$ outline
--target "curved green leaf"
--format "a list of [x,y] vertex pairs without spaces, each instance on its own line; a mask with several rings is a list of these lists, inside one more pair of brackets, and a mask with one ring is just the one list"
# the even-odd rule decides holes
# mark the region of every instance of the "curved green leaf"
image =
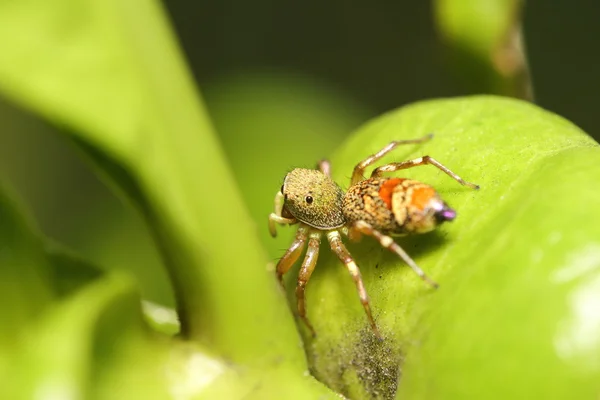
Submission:
[[[523,393],[542,398],[550,393],[562,392],[581,397],[598,389],[599,365],[592,361],[600,359],[600,321],[593,309],[599,298],[596,286],[600,262],[597,249],[600,225],[599,192],[593,187],[600,174],[600,150],[594,141],[569,122],[527,103],[490,96],[422,102],[384,115],[361,128],[332,159],[335,179],[346,186],[354,164],[394,139],[417,138],[434,131],[434,139],[422,145],[408,145],[387,156],[380,164],[431,155],[467,180],[482,185],[478,192],[461,186],[433,167],[418,167],[393,175],[410,177],[432,184],[458,213],[458,220],[445,224],[433,233],[396,239],[430,276],[440,283],[439,291],[427,287],[410,269],[371,238],[348,246],[358,263],[371,298],[373,313],[386,340],[379,342],[373,336],[348,273],[335,258],[323,250],[307,291],[308,314],[318,334],[315,340],[305,337],[313,371],[318,378],[350,397],[393,398],[401,370],[399,398],[515,397]],[[294,287],[295,272],[290,273],[288,286]]]
[[[50,394],[59,397],[89,393],[101,398],[162,398],[172,388],[184,385],[183,397],[210,398],[215,393],[247,398],[331,398],[334,394],[305,373],[306,363],[293,322],[273,276],[267,269],[267,260],[205,112],[157,1],[55,0],[44,2],[25,0],[21,2],[0,2],[0,89],[14,101],[68,128],[68,135],[122,193],[142,211],[161,251],[175,289],[183,339],[191,339],[182,346],[210,348],[211,358],[203,352],[189,351],[164,372],[164,352],[157,339],[147,343],[135,295],[129,286],[100,279],[68,295],[72,286],[64,281],[58,289],[67,297],[51,312],[31,336],[30,346],[20,360],[21,372],[37,361],[41,363],[17,385],[27,394],[38,393],[38,382],[56,375],[65,382],[64,388],[51,386]],[[216,379],[211,378],[213,364],[226,371]],[[169,385],[155,374],[173,372]],[[178,346],[169,341],[168,351],[177,352]],[[142,395],[135,390],[149,382]],[[58,356],[70,344],[63,360]],[[68,267],[71,260],[56,260]]]
[[[105,174],[142,210],[161,250],[175,289],[183,334],[198,340],[233,360],[271,363],[283,353],[290,353],[296,368],[304,368],[304,356],[295,344],[298,338],[274,280],[266,269],[267,257],[254,233],[255,228],[249,217],[193,84],[157,2],[152,0],[118,1],[95,0],[83,3],[75,0],[55,0],[42,3],[33,0],[0,3],[0,49],[6,62],[0,62],[0,87],[12,98],[29,108],[67,127],[74,140]],[[239,335],[239,326],[244,326],[245,335]]]

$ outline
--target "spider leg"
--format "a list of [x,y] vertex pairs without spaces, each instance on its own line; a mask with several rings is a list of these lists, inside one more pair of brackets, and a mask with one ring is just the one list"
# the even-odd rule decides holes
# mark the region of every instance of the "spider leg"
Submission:
[[433,134],[430,134],[423,137],[415,139],[403,140],[397,141],[393,141],[377,152],[373,154],[357,164],[354,169],[351,180],[351,185],[354,185],[360,181],[364,180],[363,174],[365,169],[369,166],[376,162],[380,159],[385,155],[400,145],[409,144],[415,144],[424,142],[430,140],[433,136]]
[[317,262],[321,237],[321,232],[312,232],[309,239],[308,248],[299,273],[296,289],[298,315],[310,330],[313,336],[315,336],[315,331],[312,325],[306,316],[305,295],[305,288],[315,268]]
[[408,264],[415,273],[423,280],[435,288],[439,286],[436,282],[429,278],[425,273],[405,251],[394,241],[392,237],[383,234],[364,221],[358,221],[354,224],[354,228],[363,234],[371,236],[378,240],[381,246],[391,251],[397,255]]
[[480,189],[478,185],[465,181],[452,171],[436,160],[429,156],[424,156],[412,160],[396,163],[392,163],[376,168],[372,173],[371,177],[378,177],[387,172],[391,172],[429,164],[434,166],[445,173],[453,179],[462,185],[476,189]]
[[282,216],[282,212],[284,200],[284,196],[280,191],[275,195],[274,206],[274,212],[269,215],[269,231],[272,237],[276,237],[277,234],[276,229],[276,224],[286,225],[285,224],[291,225],[298,221],[294,218],[287,218]]
[[336,231],[330,231],[327,235],[332,250],[346,267],[352,278],[356,286],[360,300],[367,315],[369,322],[374,333],[381,340],[381,335],[373,318],[370,307],[369,298],[363,282],[361,274],[359,269],[348,250],[346,248],[341,239],[340,234]]
[[280,283],[283,288],[284,286],[283,279],[283,275],[288,272],[291,267],[298,259],[304,249],[306,242],[308,230],[307,226],[300,226],[298,229],[295,240],[292,243],[283,256],[279,261],[276,267],[276,272],[277,278]]
[[317,165],[317,169],[319,170],[324,174],[329,177],[331,177],[331,164],[329,160],[324,160],[326,159],[319,161]]

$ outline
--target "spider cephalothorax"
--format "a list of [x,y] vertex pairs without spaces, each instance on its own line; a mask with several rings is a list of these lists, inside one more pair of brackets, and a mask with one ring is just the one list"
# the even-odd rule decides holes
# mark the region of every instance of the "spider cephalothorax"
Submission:
[[281,190],[284,196],[285,207],[290,214],[299,221],[318,229],[334,229],[345,225],[345,220],[342,210],[344,192],[330,177],[317,170],[297,168],[288,173],[285,178]]
[[272,235],[276,235],[276,224],[299,224],[296,238],[278,263],[276,269],[279,281],[297,260],[308,242],[308,248],[299,274],[296,291],[299,316],[314,334],[314,330],[306,315],[304,294],[306,285],[316,265],[321,237],[324,232],[333,251],[347,268],[352,277],[374,333],[380,335],[371,313],[368,296],[357,265],[341,240],[341,234],[356,236],[363,234],[375,237],[382,246],[397,254],[424,280],[436,288],[438,284],[430,279],[389,235],[398,235],[429,232],[443,222],[453,220],[457,213],[448,206],[431,186],[409,179],[381,177],[384,172],[390,172],[428,164],[435,166],[463,185],[478,189],[477,185],[465,181],[433,158],[426,156],[404,162],[388,164],[375,169],[368,180],[363,177],[364,169],[401,144],[424,142],[433,136],[429,135],[419,139],[392,142],[355,166],[351,181],[351,185],[346,193],[330,178],[330,164],[326,161],[321,161],[317,170],[297,168],[288,173],[280,190],[275,196],[275,209],[269,218],[269,228]]

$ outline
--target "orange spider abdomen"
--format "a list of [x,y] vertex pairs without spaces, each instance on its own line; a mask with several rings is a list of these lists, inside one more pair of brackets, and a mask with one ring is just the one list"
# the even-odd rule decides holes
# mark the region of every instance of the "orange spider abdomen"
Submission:
[[445,211],[448,207],[440,198],[436,191],[429,185],[413,180],[405,179],[402,184],[395,187],[392,197],[391,210],[398,225],[406,232],[422,233],[427,232],[435,228],[441,221],[453,218],[443,216],[438,214]]
[[349,188],[344,198],[343,205],[343,210],[347,223],[351,224],[357,221],[362,220],[378,230],[387,234],[421,233],[432,230],[440,221],[453,219],[454,214],[440,217],[435,215],[444,210],[446,206],[432,187],[423,183],[411,179],[395,178],[384,178],[378,177],[364,180]]

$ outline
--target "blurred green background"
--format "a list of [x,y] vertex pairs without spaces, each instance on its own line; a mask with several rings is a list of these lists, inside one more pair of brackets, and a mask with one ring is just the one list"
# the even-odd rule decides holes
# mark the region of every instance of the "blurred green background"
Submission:
[[[331,153],[345,136],[367,119],[399,106],[422,99],[462,95],[481,92],[469,82],[453,73],[434,25],[433,5],[430,1],[321,2],[204,0],[199,2],[170,0],[165,3],[247,203],[256,222],[256,231],[274,259],[286,247],[289,230],[276,240],[268,238],[266,218],[272,207],[272,198],[287,170],[295,166],[313,166],[316,160]],[[61,127],[51,126],[0,99],[0,118],[3,123],[0,138],[0,180],[11,185],[34,215],[43,232],[103,265],[133,271],[146,298],[168,305],[174,305],[166,274],[141,219],[132,207],[110,191],[94,173],[66,138],[56,133]],[[551,2],[527,2],[524,12],[524,36],[537,104],[571,120],[599,140],[600,123],[596,117],[600,90],[598,39],[600,35],[600,2],[555,0]],[[249,149],[261,149],[259,154]]]

